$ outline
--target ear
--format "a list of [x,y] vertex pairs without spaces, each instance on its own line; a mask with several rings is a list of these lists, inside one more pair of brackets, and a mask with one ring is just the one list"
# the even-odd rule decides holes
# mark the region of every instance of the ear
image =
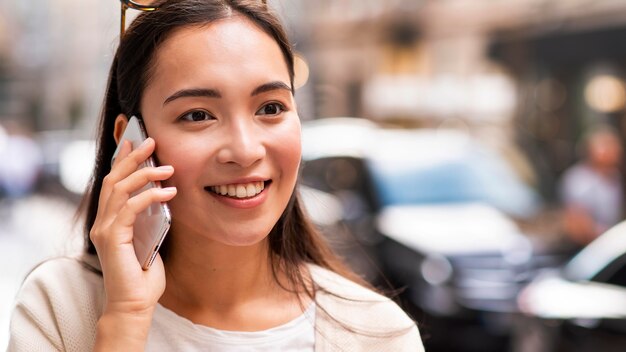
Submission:
[[113,130],[114,138],[118,145],[120,141],[123,133],[125,130],[128,123],[128,118],[123,114],[119,114],[116,118],[114,125],[114,132]]

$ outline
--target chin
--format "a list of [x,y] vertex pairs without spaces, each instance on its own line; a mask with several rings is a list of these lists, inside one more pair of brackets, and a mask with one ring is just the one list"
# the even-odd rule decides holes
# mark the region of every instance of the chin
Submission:
[[248,246],[252,246],[260,243],[267,239],[272,229],[272,226],[264,226],[257,221],[247,226],[246,226],[245,222],[234,226],[231,224],[224,224],[224,226],[220,226],[219,230],[215,228],[206,232],[214,240],[230,246],[237,246],[241,247]]

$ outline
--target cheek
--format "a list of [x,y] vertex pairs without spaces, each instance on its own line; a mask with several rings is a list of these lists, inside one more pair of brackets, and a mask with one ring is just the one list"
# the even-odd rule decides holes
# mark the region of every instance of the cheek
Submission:
[[294,174],[296,178],[299,167],[301,159],[301,149],[300,140],[298,139],[294,141],[292,148],[285,148],[284,154],[284,158],[283,162],[287,168],[289,168]]
[[180,142],[181,138],[176,138],[174,142],[163,139],[158,141],[156,153],[158,160],[161,165],[172,165],[174,168],[174,174],[170,180],[170,185],[179,185],[185,183],[184,180],[188,180],[192,179],[191,175],[197,175],[200,171],[201,166],[205,164],[202,159],[203,154],[199,152],[195,145],[193,140],[185,139],[185,143]]
[[284,133],[280,136],[276,136],[275,140],[275,150],[277,150],[278,162],[284,170],[284,172],[292,174],[295,179],[301,158],[301,141],[299,124],[295,124],[284,131]]

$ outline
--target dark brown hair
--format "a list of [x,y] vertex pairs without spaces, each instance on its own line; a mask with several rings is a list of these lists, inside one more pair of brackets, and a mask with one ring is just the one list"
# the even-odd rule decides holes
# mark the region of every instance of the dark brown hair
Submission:
[[[95,221],[103,179],[110,171],[110,161],[116,146],[113,134],[115,118],[121,113],[128,116],[141,114],[140,107],[142,95],[151,77],[157,50],[172,32],[183,27],[207,25],[219,20],[236,16],[242,16],[249,20],[273,38],[281,49],[288,69],[293,92],[294,64],[292,48],[280,23],[261,1],[239,0],[169,0],[160,2],[158,10],[140,14],[122,37],[110,70],[104,104],[100,119],[98,132],[96,162],[89,190],[84,200],[86,211],[84,229],[87,253],[96,254],[95,248],[89,237],[89,233]],[[294,191],[286,208],[269,234],[270,257],[275,278],[278,270],[287,274],[289,289],[305,290],[312,298],[314,293],[307,289],[306,279],[301,270],[303,264],[312,263],[331,270],[358,282],[363,283],[358,277],[345,268],[325,243],[303,211],[297,192]],[[162,256],[167,253],[166,244],[161,250]]]

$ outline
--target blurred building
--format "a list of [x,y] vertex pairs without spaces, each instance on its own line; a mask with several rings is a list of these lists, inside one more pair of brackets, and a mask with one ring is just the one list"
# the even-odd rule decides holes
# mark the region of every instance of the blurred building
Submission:
[[298,48],[309,61],[311,72],[309,86],[303,90],[306,112],[314,117],[339,116],[354,116],[417,126],[450,126],[472,131],[495,143],[520,145],[530,157],[543,194],[549,199],[554,197],[554,183],[559,174],[577,158],[576,142],[588,128],[598,122],[610,123],[624,132],[623,119],[626,97],[624,82],[626,47],[620,44],[626,35],[626,2],[619,0],[398,0],[387,1],[328,0],[313,2],[283,2],[283,7],[292,20]]
[[[520,144],[531,157],[544,194],[551,198],[554,180],[576,157],[575,141],[596,121],[607,122],[622,130],[626,90],[623,83],[625,47],[620,44],[626,34],[626,2],[617,0],[269,0],[270,5],[285,19],[291,37],[308,64],[308,82],[296,94],[302,119],[310,119],[331,116],[356,116],[406,125],[455,127],[471,131],[498,145]],[[38,131],[78,130],[81,137],[92,137],[106,82],[107,71],[118,39],[119,0],[40,0],[35,6],[32,2],[0,0],[0,122],[6,119],[22,121]]]
[[75,129],[83,130],[91,135],[99,110],[106,82],[107,69],[112,57],[119,20],[117,1],[80,0],[44,0],[36,2],[0,0],[0,121],[7,119],[20,121],[39,131],[46,130]]

